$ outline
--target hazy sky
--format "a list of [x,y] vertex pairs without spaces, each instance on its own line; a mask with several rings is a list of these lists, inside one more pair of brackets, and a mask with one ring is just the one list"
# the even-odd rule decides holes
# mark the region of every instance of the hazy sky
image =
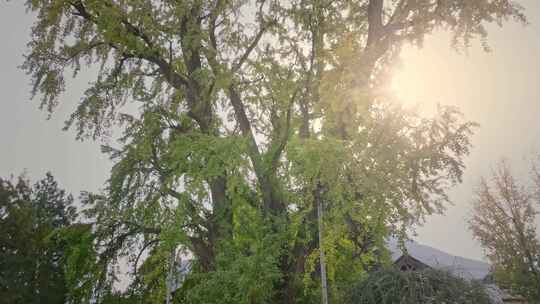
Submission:
[[[517,173],[526,176],[528,162],[540,148],[540,0],[522,0],[531,24],[526,27],[512,23],[506,24],[504,28],[490,27],[490,42],[493,52],[486,54],[476,42],[466,54],[459,54],[449,48],[450,38],[446,33],[436,33],[427,39],[422,49],[405,48],[402,58],[403,63],[394,82],[397,92],[406,104],[417,104],[421,112],[430,113],[437,103],[457,105],[469,120],[477,121],[481,126],[473,138],[474,148],[468,160],[463,183],[451,191],[451,195],[454,205],[449,207],[445,215],[431,217],[423,228],[418,229],[417,241],[457,255],[481,259],[482,251],[467,229],[466,220],[470,213],[470,203],[475,185],[481,175],[487,175],[494,164],[502,157],[506,157]],[[46,171],[51,170],[62,185],[75,194],[82,190],[98,191],[107,177],[110,166],[108,158],[100,153],[99,142],[75,142],[73,132],[61,132],[63,124],[81,95],[87,80],[68,81],[68,92],[63,96],[61,105],[49,121],[46,113],[40,111],[36,100],[30,102],[29,79],[18,67],[22,62],[26,43],[29,39],[32,17],[27,15],[20,1],[0,2],[0,134],[0,176],[17,175],[25,169],[32,180],[43,177]]]

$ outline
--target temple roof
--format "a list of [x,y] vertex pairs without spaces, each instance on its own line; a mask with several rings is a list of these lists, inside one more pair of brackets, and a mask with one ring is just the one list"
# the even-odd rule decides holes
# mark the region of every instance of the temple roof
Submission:
[[[490,273],[490,265],[484,262],[453,255],[431,247],[419,244],[413,241],[407,241],[405,244],[409,256],[430,267],[435,269],[448,271],[460,277],[467,279],[483,280]],[[403,256],[403,252],[399,247],[397,239],[390,239],[388,242],[388,247],[391,252],[393,261],[395,262]]]

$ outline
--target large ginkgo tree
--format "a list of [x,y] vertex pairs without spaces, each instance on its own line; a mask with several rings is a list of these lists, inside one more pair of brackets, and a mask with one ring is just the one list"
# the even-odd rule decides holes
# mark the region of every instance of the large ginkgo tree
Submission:
[[[76,130],[77,139],[97,139],[122,132],[117,142],[103,148],[115,162],[105,192],[85,196],[87,214],[94,227],[94,242],[98,255],[90,271],[76,277],[74,302],[104,301],[118,285],[130,285],[120,296],[149,302],[180,301],[187,303],[311,303],[320,301],[320,251],[325,252],[330,302],[339,302],[350,283],[362,279],[371,266],[385,261],[384,238],[391,234],[404,234],[409,226],[422,221],[426,215],[442,211],[447,200],[446,190],[461,179],[464,158],[469,152],[472,123],[463,121],[457,109],[441,107],[438,115],[427,120],[402,109],[383,89],[388,83],[388,72],[404,43],[421,44],[424,37],[439,28],[453,32],[455,46],[467,46],[472,39],[486,40],[486,23],[501,23],[512,18],[525,22],[521,7],[511,0],[211,0],[27,0],[27,7],[36,17],[23,67],[32,79],[33,91],[46,111],[54,111],[66,87],[66,79],[85,69],[85,75],[95,75],[65,126]],[[321,206],[323,234],[321,245],[318,240],[317,206]],[[179,270],[189,260],[189,271]]]

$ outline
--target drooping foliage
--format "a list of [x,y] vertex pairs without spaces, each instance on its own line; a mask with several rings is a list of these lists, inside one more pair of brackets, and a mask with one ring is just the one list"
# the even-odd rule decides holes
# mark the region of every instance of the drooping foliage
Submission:
[[349,303],[354,304],[433,304],[437,303],[466,304],[486,304],[490,303],[489,298],[483,286],[480,282],[468,281],[441,270],[427,269],[420,271],[401,271],[397,269],[385,269],[370,274],[368,278],[352,288]]
[[[94,228],[93,240],[97,253],[94,270],[94,300],[101,301],[119,278],[118,264],[128,265],[122,280],[132,282],[127,292],[154,302],[162,302],[171,290],[186,303],[302,303],[318,299],[318,250],[323,249],[327,255],[331,298],[340,301],[342,289],[384,259],[383,239],[390,233],[400,233],[429,214],[443,211],[447,188],[462,179],[463,159],[469,152],[472,123],[464,122],[456,109],[441,107],[438,116],[428,120],[403,110],[380,90],[388,79],[384,76],[404,42],[421,43],[424,36],[441,27],[454,32],[456,45],[467,45],[472,38],[486,38],[485,24],[514,18],[525,22],[521,7],[512,1],[499,0],[399,1],[329,1],[311,0],[289,1],[56,0],[28,0],[27,5],[37,16],[23,69],[29,73],[42,107],[53,112],[65,87],[65,77],[84,69],[97,74],[65,125],[75,129],[79,139],[100,138],[119,128],[124,134],[117,145],[103,147],[115,162],[105,193],[88,195],[85,199]],[[178,267],[176,257],[183,250],[194,264],[181,289],[170,283]],[[324,205],[325,243],[317,244],[316,204]]]
[[0,298],[3,303],[65,303],[68,292],[66,285],[66,270],[63,262],[66,255],[65,245],[55,232],[68,227],[75,218],[75,210],[72,204],[73,198],[60,188],[50,173],[45,178],[33,185],[21,176],[16,182],[0,178]]
[[493,265],[493,277],[498,284],[516,294],[524,296],[532,303],[540,303],[540,239],[538,235],[536,220],[539,213],[535,203],[540,202],[540,175],[536,169],[533,170],[534,186],[530,188],[523,186],[517,178],[513,176],[510,168],[505,161],[498,163],[489,179],[482,178],[473,201],[473,215],[470,221],[470,228],[474,236],[481,244],[488,258]]

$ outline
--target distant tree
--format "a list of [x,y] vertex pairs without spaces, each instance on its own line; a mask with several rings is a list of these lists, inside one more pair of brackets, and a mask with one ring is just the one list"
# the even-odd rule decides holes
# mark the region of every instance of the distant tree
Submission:
[[443,303],[456,304],[489,304],[489,299],[482,285],[478,282],[470,281],[454,276],[447,272],[438,270],[428,269],[420,271],[400,271],[396,269],[387,269],[374,272],[369,275],[367,279],[358,284],[354,285],[350,292],[350,298],[347,303],[352,304],[435,304]]
[[[94,290],[108,290],[117,280],[118,260],[126,261],[134,288],[153,291],[152,302],[165,301],[167,270],[175,267],[169,257],[176,248],[187,248],[194,259],[190,283],[182,292],[189,303],[284,303],[313,302],[320,298],[320,250],[324,251],[330,301],[339,301],[342,286],[363,276],[368,268],[379,260],[386,235],[402,232],[428,215],[445,209],[447,188],[461,181],[465,158],[469,151],[473,123],[464,121],[456,109],[442,107],[438,115],[428,120],[403,110],[382,92],[388,71],[405,42],[420,44],[426,35],[439,27],[452,31],[457,45],[468,45],[472,38],[486,39],[486,22],[502,23],[512,18],[525,22],[522,8],[515,1],[467,0],[358,0],[227,1],[85,0],[27,0],[27,7],[36,17],[23,66],[44,109],[54,111],[66,86],[65,78],[84,69],[97,73],[65,126],[75,128],[79,139],[107,136],[115,125],[124,130],[119,144],[103,147],[115,162],[105,193],[86,197],[93,226],[96,250]],[[318,239],[317,206],[324,212],[323,235]]]
[[0,179],[0,301],[4,303],[66,303],[67,288],[65,282],[64,247],[54,232],[71,224],[75,217],[75,210],[72,204],[74,199],[60,188],[51,174],[47,173],[46,177],[33,185],[27,180],[20,176],[15,182],[7,179]]
[[[497,282],[503,286],[530,299],[534,303],[540,303],[540,239],[538,238],[536,220],[538,212],[534,205],[540,202],[538,195],[540,188],[540,183],[536,183],[536,189],[529,189],[520,185],[511,172],[506,162],[501,162],[497,166],[488,180],[482,178],[473,203],[473,216],[470,221],[470,228],[475,238],[479,240],[488,258],[493,265],[494,277]],[[540,177],[536,173],[534,177]]]

